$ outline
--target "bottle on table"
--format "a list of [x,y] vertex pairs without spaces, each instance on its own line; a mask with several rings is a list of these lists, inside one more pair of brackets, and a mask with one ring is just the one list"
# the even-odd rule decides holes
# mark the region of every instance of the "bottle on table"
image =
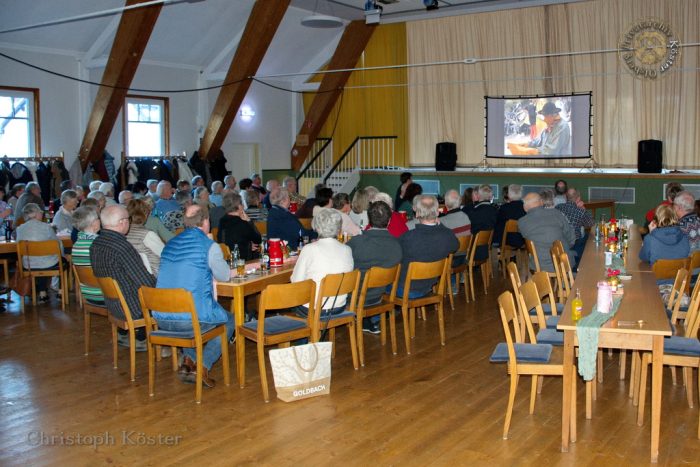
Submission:
[[238,244],[235,244],[232,253],[232,261],[234,265],[235,265],[240,258],[240,253],[239,249]]
[[297,250],[300,252],[303,248],[305,246],[304,241],[303,231],[299,229],[298,244]]
[[265,238],[263,238],[260,247],[260,267],[261,271],[265,271],[269,270],[270,266],[270,257],[268,252],[267,243]]
[[575,323],[582,317],[583,303],[580,296],[580,291],[578,288],[576,291],[576,296],[572,302],[571,306],[572,310],[572,319]]

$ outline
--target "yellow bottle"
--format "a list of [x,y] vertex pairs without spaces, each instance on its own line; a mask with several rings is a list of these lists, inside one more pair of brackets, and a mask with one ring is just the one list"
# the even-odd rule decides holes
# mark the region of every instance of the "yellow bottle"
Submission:
[[583,303],[580,296],[580,291],[578,288],[576,291],[576,296],[574,300],[573,299],[571,304],[572,312],[572,320],[575,322],[579,320],[582,316],[583,307]]

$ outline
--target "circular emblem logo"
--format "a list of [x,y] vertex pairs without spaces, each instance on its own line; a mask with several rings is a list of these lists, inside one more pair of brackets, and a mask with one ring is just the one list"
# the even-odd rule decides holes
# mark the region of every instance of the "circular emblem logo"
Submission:
[[619,54],[626,67],[635,77],[654,80],[663,75],[680,57],[681,48],[680,41],[676,38],[668,24],[658,19],[648,18],[636,22],[622,35],[619,45]]

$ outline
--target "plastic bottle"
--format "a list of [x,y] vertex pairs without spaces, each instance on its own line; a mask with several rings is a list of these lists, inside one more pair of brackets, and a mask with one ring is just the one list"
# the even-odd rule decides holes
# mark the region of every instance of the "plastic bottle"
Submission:
[[237,261],[238,261],[240,257],[240,253],[239,249],[238,244],[235,244],[232,253],[232,259],[235,265]]
[[582,317],[583,303],[580,296],[580,291],[578,288],[576,291],[576,296],[572,302],[571,306],[572,310],[572,319],[575,323]]

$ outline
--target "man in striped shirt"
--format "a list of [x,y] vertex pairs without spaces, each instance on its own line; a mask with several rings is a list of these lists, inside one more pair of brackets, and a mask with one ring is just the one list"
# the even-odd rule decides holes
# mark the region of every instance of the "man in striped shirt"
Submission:
[[[72,261],[75,266],[92,266],[90,258],[90,248],[101,226],[97,210],[92,207],[85,206],[76,209],[73,213],[73,225],[78,231],[77,239],[72,248]],[[80,285],[81,293],[86,300],[90,303],[100,306],[104,306],[104,298],[100,288],[96,288]]]

